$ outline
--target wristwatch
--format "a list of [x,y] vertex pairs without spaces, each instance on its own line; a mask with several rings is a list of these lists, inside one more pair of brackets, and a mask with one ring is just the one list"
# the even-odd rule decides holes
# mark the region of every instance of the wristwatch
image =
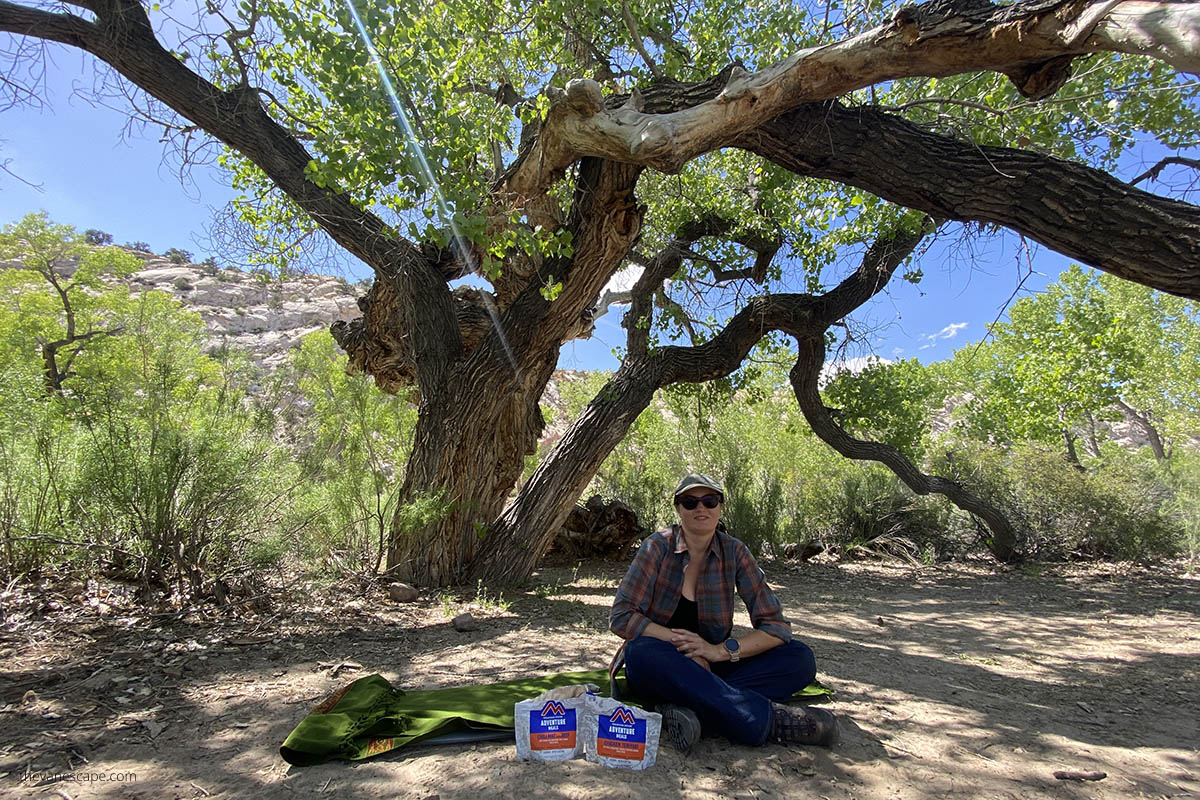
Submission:
[[740,658],[740,645],[737,639],[731,637],[725,641],[724,645],[730,657],[730,661],[734,663],[738,662]]

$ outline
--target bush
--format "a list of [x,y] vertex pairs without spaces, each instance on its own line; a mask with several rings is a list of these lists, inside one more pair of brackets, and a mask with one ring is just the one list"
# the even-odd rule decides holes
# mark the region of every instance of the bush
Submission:
[[152,248],[148,243],[140,241],[133,242],[126,242],[123,247],[137,252],[152,253]]
[[222,271],[214,256],[208,256],[205,260],[200,263],[200,270],[203,275],[207,277],[212,277],[216,276]]
[[1181,530],[1181,548],[1193,559],[1200,558],[1200,453],[1195,450],[1177,450],[1172,458],[1172,463],[1166,479],[1174,495],[1169,507],[1174,517],[1178,520]]
[[950,514],[948,501],[938,497],[922,497],[913,494],[894,473],[878,464],[843,461],[829,465],[832,471],[813,482],[808,501],[812,523],[827,546],[847,552],[862,551],[912,558],[936,558],[957,554],[971,547],[976,538],[971,531],[965,536],[951,535],[947,528]]
[[722,518],[730,532],[745,543],[754,552],[779,551],[781,546],[795,540],[796,535],[785,502],[785,494],[780,476],[765,470],[755,470],[750,454],[735,452],[724,472],[723,484],[726,490],[726,502]]
[[182,595],[202,595],[207,580],[243,568],[256,541],[268,536],[275,527],[278,501],[286,495],[275,488],[287,481],[288,469],[270,438],[270,428],[256,424],[257,416],[241,404],[242,394],[216,382],[211,385],[195,368],[210,369],[210,359],[159,351],[139,386],[122,387],[139,392],[134,396],[115,391],[89,398],[83,419],[87,433],[80,445],[78,482],[74,488],[79,520],[101,535],[106,544],[136,554],[138,561],[129,566],[130,575],[148,584],[173,585]]
[[331,563],[343,570],[372,575],[379,569],[397,507],[404,466],[403,456],[410,450],[417,410],[404,398],[386,394],[377,389],[368,376],[346,374],[347,356],[339,350],[327,330],[306,335],[291,362],[292,380],[301,397],[297,406],[307,409],[295,429],[299,439],[295,451],[308,489],[293,507],[287,527],[301,531],[303,555],[314,561]]
[[70,545],[70,533],[66,528],[66,518],[71,509],[71,487],[74,481],[76,433],[62,413],[61,404],[45,394],[40,376],[15,364],[9,364],[0,376],[0,545],[3,549],[1,567],[6,580],[36,570],[76,558],[81,552]]
[[177,290],[184,292],[191,291],[194,287],[187,278],[183,276],[179,276],[174,281],[174,285]]
[[[1026,556],[1044,559],[1097,558],[1144,560],[1175,555],[1183,544],[1185,532],[1176,504],[1176,494],[1164,482],[1159,468],[1150,459],[1113,448],[1093,468],[1083,471],[1070,464],[1062,454],[1034,444],[1023,444],[1008,450],[982,445],[965,445],[941,455],[935,468],[963,483],[1005,512],[1018,531],[1021,549]],[[956,523],[962,528],[970,523],[962,514]]]

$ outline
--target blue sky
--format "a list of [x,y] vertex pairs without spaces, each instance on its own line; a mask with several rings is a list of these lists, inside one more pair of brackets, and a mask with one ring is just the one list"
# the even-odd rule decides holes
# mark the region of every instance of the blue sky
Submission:
[[[174,246],[194,252],[198,260],[209,254],[204,230],[216,211],[234,195],[214,170],[193,169],[185,184],[166,160],[154,130],[133,131],[124,136],[128,118],[116,110],[93,106],[71,93],[74,84],[90,85],[91,76],[80,56],[59,55],[50,75],[45,109],[13,108],[0,113],[0,163],[36,189],[9,173],[0,171],[0,223],[7,224],[30,212],[44,208],[55,222],[110,232],[118,243],[143,240],[157,253]],[[952,232],[942,237],[919,262],[925,276],[919,286],[897,281],[853,317],[860,327],[874,333],[844,355],[848,358],[874,354],[889,359],[916,357],[926,363],[948,357],[956,347],[983,337],[987,325],[1002,312],[1030,264],[1017,236],[1007,235],[971,243]],[[559,366],[571,369],[615,368],[617,362],[611,351],[624,343],[624,330],[619,327],[621,308],[599,319],[593,339],[565,345]],[[1034,274],[1025,281],[1023,291],[1040,290],[1069,264],[1067,260],[1043,250],[1032,255]],[[366,275],[366,268],[356,262],[354,278]]]

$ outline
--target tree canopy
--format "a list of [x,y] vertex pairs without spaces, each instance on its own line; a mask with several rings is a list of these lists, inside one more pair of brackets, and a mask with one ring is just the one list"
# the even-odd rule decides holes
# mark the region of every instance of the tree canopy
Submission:
[[[0,89],[8,103],[36,98],[40,48],[64,45],[92,53],[111,82],[190,153],[203,141],[219,142],[233,185],[243,192],[237,211],[268,259],[283,260],[319,231],[376,272],[359,320],[333,329],[352,364],[390,392],[414,385],[420,409],[398,507],[423,502],[440,513],[393,526],[388,565],[428,584],[478,576],[510,581],[527,573],[587,481],[660,386],[722,378],[737,370],[754,347],[787,348],[780,335],[796,340],[791,380],[799,405],[817,434],[848,456],[883,460],[916,492],[940,491],[988,522],[997,554],[1009,558],[1020,549],[1002,515],[955,482],[924,474],[896,447],[853,439],[822,404],[816,385],[831,327],[887,285],[897,271],[918,279],[920,242],[952,221],[1004,227],[1108,274],[1200,299],[1200,213],[1185,197],[1153,194],[1112,175],[1133,139],[1149,139],[1172,155],[1135,184],[1193,164],[1197,85],[1181,73],[1200,71],[1196,3],[941,0],[917,6],[703,1],[683,3],[396,3],[251,0],[186,9],[119,0],[47,3],[0,0],[0,31],[7,32],[11,69]],[[628,265],[640,275],[629,294],[625,363],[514,499],[510,495],[543,426],[537,403],[564,341],[589,333],[596,301],[614,273]],[[658,344],[663,331],[690,336],[690,346]]]

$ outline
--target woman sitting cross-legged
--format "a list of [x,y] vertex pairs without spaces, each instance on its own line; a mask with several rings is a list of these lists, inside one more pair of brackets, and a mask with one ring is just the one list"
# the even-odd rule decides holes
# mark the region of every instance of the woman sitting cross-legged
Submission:
[[[678,751],[689,752],[702,732],[723,735],[738,743],[755,746],[770,742],[832,746],[840,735],[834,715],[821,709],[781,705],[815,678],[815,659],[809,647],[791,637],[790,623],[783,617],[781,605],[747,547],[719,526],[725,495],[720,484],[704,474],[690,474],[681,481],[673,496],[680,522],[645,539],[618,589],[610,617],[610,630],[627,640],[623,648],[627,685],[634,696],[656,703],[669,739]],[[735,590],[745,603],[755,630],[739,638],[731,638]]]

